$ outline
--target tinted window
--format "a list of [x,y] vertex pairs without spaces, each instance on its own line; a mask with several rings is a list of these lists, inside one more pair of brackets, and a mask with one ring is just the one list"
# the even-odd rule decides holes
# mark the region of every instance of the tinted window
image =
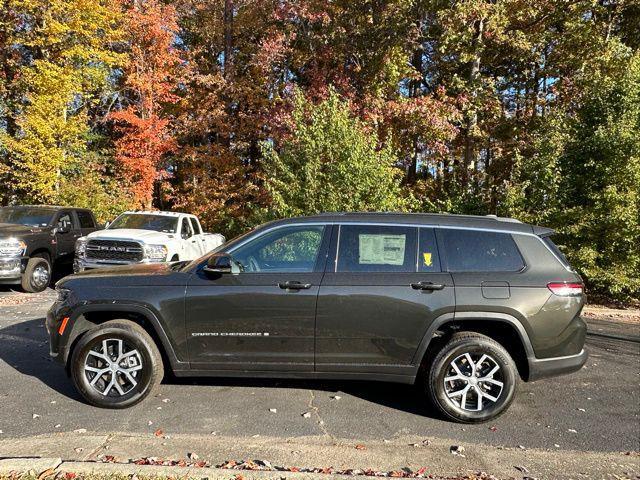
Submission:
[[67,225],[71,227],[72,225],[71,214],[67,212],[63,212],[65,213],[61,213],[58,219],[57,223],[57,227],[59,228],[63,228]]
[[168,233],[176,233],[178,221],[176,217],[162,215],[146,214],[122,214],[114,220],[112,224],[107,228],[111,230],[116,229],[140,229],[156,231]]
[[197,221],[196,220],[194,217],[190,217],[190,220],[193,231],[195,234],[199,234],[202,233]]
[[420,234],[418,256],[418,266],[420,272],[440,272],[441,269],[434,229],[430,228],[420,228]]
[[416,272],[416,229],[411,227],[354,225],[341,225],[340,230],[337,272]]
[[188,219],[185,218],[182,222],[181,233],[182,238],[185,239],[189,238],[192,236],[190,227]]
[[524,267],[524,263],[513,239],[510,234],[492,232],[468,230],[442,229],[443,244],[446,251],[447,262],[449,271],[458,272],[518,271]]
[[235,249],[231,252],[235,260],[239,262],[244,266],[245,272],[313,272],[318,256],[325,226],[301,226],[282,228],[268,232]]
[[82,228],[94,228],[95,226],[94,221],[92,216],[89,212],[83,211],[77,211],[78,220],[79,220],[81,229]]
[[0,210],[0,223],[18,224],[39,227],[45,227],[51,224],[55,213],[55,211],[50,209],[43,209],[36,207],[2,207]]

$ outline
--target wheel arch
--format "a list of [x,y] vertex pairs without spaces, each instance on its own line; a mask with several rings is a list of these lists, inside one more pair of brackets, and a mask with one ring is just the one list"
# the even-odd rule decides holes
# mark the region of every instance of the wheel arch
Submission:
[[[424,368],[431,356],[439,349],[437,345],[445,343],[452,334],[458,331],[470,331],[486,335],[501,344],[513,358],[521,378],[526,381],[530,378],[530,359],[535,357],[534,351],[528,335],[522,323],[511,315],[494,312],[457,312],[443,315],[434,320],[426,332],[415,356],[414,361],[420,369]],[[436,348],[428,348],[434,344]]]
[[48,255],[50,264],[51,263],[53,263],[53,257],[52,252],[46,247],[40,246],[35,248],[27,254],[30,257],[36,256],[35,255],[44,253],[44,254]]
[[89,305],[78,309],[72,317],[72,329],[69,335],[64,361],[68,373],[69,365],[73,350],[82,336],[96,326],[111,320],[129,320],[139,325],[152,337],[158,348],[165,366],[170,366],[172,371],[188,369],[188,363],[179,360],[171,343],[155,314],[146,307],[138,305]]

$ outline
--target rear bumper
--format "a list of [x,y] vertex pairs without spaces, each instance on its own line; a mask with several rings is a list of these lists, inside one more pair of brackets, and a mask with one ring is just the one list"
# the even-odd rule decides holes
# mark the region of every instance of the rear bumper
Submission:
[[561,375],[574,372],[582,368],[587,361],[588,355],[586,350],[582,349],[580,353],[573,355],[540,359],[529,359],[529,372],[528,381],[532,381]]

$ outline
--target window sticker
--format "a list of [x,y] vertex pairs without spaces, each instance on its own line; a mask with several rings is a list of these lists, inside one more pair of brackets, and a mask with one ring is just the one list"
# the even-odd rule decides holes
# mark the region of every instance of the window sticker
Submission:
[[430,252],[423,252],[423,258],[424,266],[428,266],[429,267],[433,266],[432,253]]
[[359,234],[359,264],[373,264],[404,265],[406,238],[405,234],[398,235],[386,234]]

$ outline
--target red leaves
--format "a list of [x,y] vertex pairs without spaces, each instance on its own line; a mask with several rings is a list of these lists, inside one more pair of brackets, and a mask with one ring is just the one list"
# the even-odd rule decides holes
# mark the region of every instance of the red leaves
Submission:
[[73,472],[66,472],[65,475],[64,474],[66,480],[72,480],[76,478],[77,476],[77,474]]
[[135,201],[142,206],[150,205],[153,193],[154,181],[163,176],[158,172],[163,156],[176,148],[176,142],[169,130],[169,121],[163,117],[162,111],[165,104],[176,104],[179,98],[173,93],[178,83],[178,69],[181,64],[179,56],[173,45],[175,36],[178,29],[176,12],[173,6],[163,4],[155,0],[148,0],[141,3],[135,2],[126,15],[131,48],[130,62],[125,69],[125,84],[132,91],[135,101],[125,109],[110,115],[109,118],[117,122],[116,129],[122,136],[115,142],[117,160],[122,166],[121,176],[131,185],[130,189]]
[[366,446],[361,444],[357,444],[356,446],[355,444],[355,449],[358,450],[366,450]]
[[157,429],[154,433],[155,436],[158,437],[162,437],[164,433],[162,429]]
[[[386,472],[369,469],[362,470],[358,469],[353,469],[337,470],[332,467],[318,467],[314,468],[290,466],[274,466],[270,462],[262,460],[251,460],[241,461],[229,460],[214,466],[215,468],[231,470],[283,472],[302,473],[309,473],[333,475],[363,476],[378,477],[403,478],[423,478],[428,477],[426,467],[422,467],[415,472],[407,468]],[[183,459],[175,460],[165,460],[154,457],[146,457],[130,461],[137,465],[175,466],[204,468],[210,466],[209,462],[203,461],[191,462]],[[235,480],[241,480],[245,477],[239,474],[234,477]]]

